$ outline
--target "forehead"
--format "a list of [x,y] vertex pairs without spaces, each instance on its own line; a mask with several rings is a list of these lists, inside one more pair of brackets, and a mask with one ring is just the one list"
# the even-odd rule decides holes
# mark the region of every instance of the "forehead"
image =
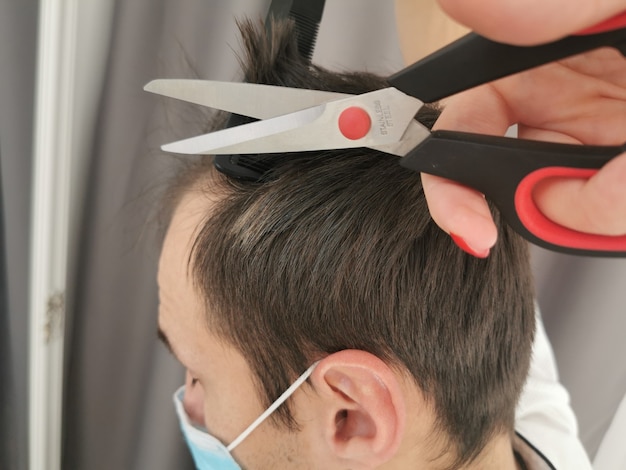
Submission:
[[204,305],[191,277],[190,262],[191,251],[199,229],[207,215],[215,204],[215,199],[200,191],[191,190],[186,192],[175,210],[164,240],[159,262],[158,275],[159,297],[159,326],[167,335],[175,350],[180,353],[176,345],[193,343],[194,339],[189,333],[203,331],[206,326],[204,312]]
[[[206,193],[194,190],[189,190],[183,194],[179,203],[174,212],[165,237],[159,261],[159,269],[158,280],[160,289],[172,284],[176,285],[190,281],[189,262],[193,245],[202,222],[211,210],[214,203]],[[181,276],[169,277],[170,273],[180,274]]]

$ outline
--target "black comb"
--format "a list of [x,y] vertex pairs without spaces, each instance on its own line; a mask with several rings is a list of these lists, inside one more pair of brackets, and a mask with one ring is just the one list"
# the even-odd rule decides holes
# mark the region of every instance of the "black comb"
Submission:
[[[317,35],[325,4],[325,0],[272,0],[265,22],[266,28],[271,35],[272,18],[290,18],[294,20],[299,52],[301,56],[310,61],[312,57]],[[264,175],[271,170],[273,161],[272,154],[266,155],[251,154],[241,155],[235,154],[231,155],[215,155],[214,164],[217,169],[228,176],[239,180],[252,181],[261,181]],[[255,121],[255,119],[235,114],[231,114],[226,127],[233,127]]]

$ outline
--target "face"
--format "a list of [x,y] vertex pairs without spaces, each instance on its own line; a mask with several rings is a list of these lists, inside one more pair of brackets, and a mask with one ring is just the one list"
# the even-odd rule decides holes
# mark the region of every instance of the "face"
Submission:
[[[159,323],[160,335],[172,352],[187,370],[187,390],[184,403],[188,415],[195,421],[203,421],[209,432],[228,445],[265,410],[259,400],[249,367],[241,354],[234,348],[219,338],[208,329],[204,304],[192,281],[188,263],[191,249],[197,229],[215,202],[202,193],[191,191],[184,197],[176,211],[165,239],[159,265],[158,281],[159,287]],[[268,419],[231,453],[243,468],[257,469],[294,468],[307,468],[307,445],[302,432],[292,432],[277,428]],[[306,402],[312,394],[300,388],[292,397],[295,409],[307,409]],[[296,420],[306,423],[307,417],[296,413]]]

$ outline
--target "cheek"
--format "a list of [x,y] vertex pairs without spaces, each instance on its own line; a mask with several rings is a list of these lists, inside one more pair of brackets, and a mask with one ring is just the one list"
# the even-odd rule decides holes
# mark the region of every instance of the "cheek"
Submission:
[[191,375],[187,371],[185,383],[185,393],[183,401],[183,405],[186,412],[194,425],[204,426],[205,421],[204,412],[204,391],[201,385],[197,382],[193,385]]
[[236,386],[224,376],[222,380],[209,384],[203,391],[202,401],[204,424],[208,431],[226,445],[230,444],[249,425],[264,411],[255,399],[253,390],[243,387],[237,382]]
[[224,402],[222,396],[216,395],[207,390],[204,390],[201,399],[203,424],[208,431],[226,445],[233,439],[237,436],[238,429],[236,418],[237,403]]

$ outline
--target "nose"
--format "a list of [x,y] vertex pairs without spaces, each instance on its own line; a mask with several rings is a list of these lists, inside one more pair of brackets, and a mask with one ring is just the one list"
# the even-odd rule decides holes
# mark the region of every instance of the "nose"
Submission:
[[183,400],[183,406],[186,413],[194,425],[200,426],[204,426],[204,392],[202,386],[198,381],[194,382],[190,373],[187,370],[185,382],[185,392]]

